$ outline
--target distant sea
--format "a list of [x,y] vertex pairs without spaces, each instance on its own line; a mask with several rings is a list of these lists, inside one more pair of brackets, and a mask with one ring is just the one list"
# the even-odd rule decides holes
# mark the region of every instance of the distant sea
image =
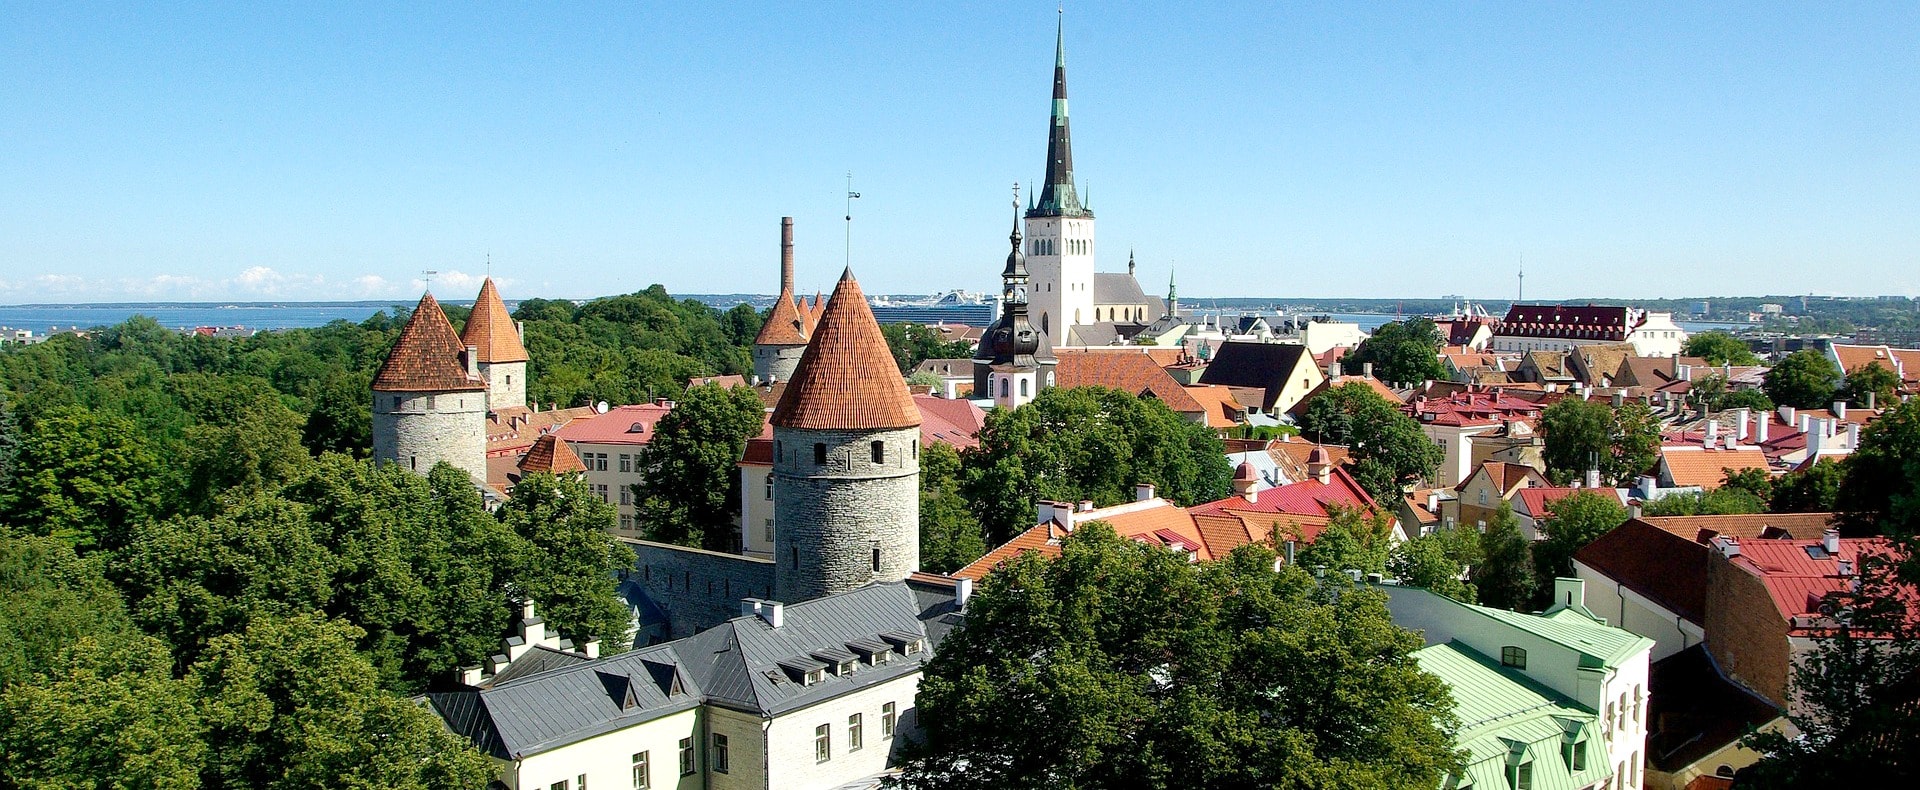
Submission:
[[[409,310],[413,301],[375,301],[348,302],[132,303],[0,305],[0,326],[30,330],[41,333],[78,327],[83,329],[118,324],[135,315],[149,316],[165,327],[179,329],[241,326],[255,330],[319,327],[337,319],[358,323],[383,310],[397,307]],[[1333,313],[1331,319],[1356,323],[1367,332],[1403,316],[1380,313]],[[693,297],[724,308],[744,301],[758,305],[771,297],[697,295]],[[1690,332],[1735,328],[1748,325],[1733,323],[1680,321],[1679,325]],[[1216,313],[1238,316],[1239,310],[1186,309],[1190,313]]]

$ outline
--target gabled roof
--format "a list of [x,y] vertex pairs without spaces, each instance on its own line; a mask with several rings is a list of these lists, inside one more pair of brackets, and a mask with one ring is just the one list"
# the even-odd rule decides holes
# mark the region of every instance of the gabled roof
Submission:
[[1215,350],[1207,368],[1202,374],[1199,383],[1243,387],[1256,387],[1268,390],[1269,398],[1275,397],[1304,360],[1310,358],[1304,345],[1292,344],[1227,341]]
[[1706,490],[1719,488],[1726,476],[1726,470],[1767,469],[1768,463],[1765,454],[1760,449],[1712,450],[1688,447],[1662,447],[1661,460],[1675,486],[1698,486]]
[[1503,499],[1512,496],[1516,488],[1522,486],[1545,485],[1546,481],[1536,469],[1525,465],[1494,461],[1482,462],[1458,488],[1463,489],[1476,477],[1485,477],[1500,493]]
[[[1110,507],[1072,513],[1072,521],[1076,525],[1097,521],[1110,525],[1121,538],[1150,539],[1159,545],[1169,545],[1163,531],[1202,548],[1195,555],[1200,559],[1212,559],[1214,555],[1193,516],[1185,509],[1158,498],[1150,500],[1130,502]],[[1069,532],[1054,520],[1030,528],[952,575],[961,578],[979,579],[1008,560],[1026,551],[1035,551],[1046,557],[1059,556],[1059,542]]]
[[672,406],[664,404],[639,404],[614,407],[605,413],[572,421],[558,430],[559,438],[578,443],[646,445],[654,438],[657,423],[671,411]]
[[843,273],[771,418],[775,427],[823,430],[866,430],[911,428],[921,425],[921,418],[889,347],[850,268]]
[[536,411],[523,406],[488,411],[487,420],[487,453],[488,457],[517,454],[530,447],[540,437],[574,420],[591,417],[597,414],[593,407],[586,406]]
[[1312,478],[1256,492],[1254,500],[1249,502],[1245,496],[1237,495],[1192,507],[1195,514],[1229,512],[1252,514],[1289,514],[1320,517],[1331,516],[1330,507],[1373,509],[1376,503],[1342,466],[1331,468],[1329,483],[1322,483]]
[[1707,595],[1707,564],[1711,548],[1636,519],[1625,522],[1577,551],[1572,559],[1589,567],[1696,625],[1704,625]]
[[507,363],[528,361],[529,357],[520,337],[517,325],[506,308],[492,280],[489,276],[484,281],[461,336],[462,343],[477,347],[477,361],[484,363]]
[[969,400],[940,398],[929,395],[914,395],[913,400],[921,415],[921,434],[923,444],[941,443],[960,449],[978,446],[978,433],[984,426],[986,412]]
[[1806,539],[1818,536],[1835,524],[1838,513],[1772,513],[1762,514],[1672,516],[1644,516],[1638,520],[1686,539],[1706,546],[1714,536],[1736,537],[1743,540],[1762,538],[1799,538]]
[[422,297],[375,377],[371,389],[377,391],[426,392],[482,391],[487,388],[485,381],[476,376],[469,376],[464,358],[465,346],[433,296],[429,292]]
[[1144,349],[1131,347],[1103,350],[1069,348],[1057,349],[1056,385],[1065,388],[1084,386],[1104,386],[1137,395],[1150,395],[1160,400],[1175,412],[1186,414],[1201,413],[1205,408]]
[[[1098,305],[1150,305],[1150,301],[1133,275],[1122,273],[1094,273],[1094,289],[1093,304]],[[1157,317],[1150,310],[1144,319],[1150,321]]]
[[[1817,622],[1826,616],[1821,610],[1822,601],[1828,594],[1848,592],[1855,576],[1842,574],[1838,563],[1846,560],[1858,574],[1862,555],[1888,553],[1892,545],[1884,538],[1840,539],[1838,553],[1830,554],[1823,549],[1821,540],[1763,539],[1740,541],[1740,554],[1730,560],[1733,565],[1757,577],[1765,587],[1778,615],[1787,622],[1792,635],[1818,634],[1830,628]],[[1920,612],[1911,603],[1908,607],[1910,621],[1920,618]]]
[[1231,428],[1240,423],[1239,417],[1244,411],[1230,389],[1225,387],[1198,385],[1183,387],[1187,394],[1203,407],[1207,427],[1216,429]]
[[[1460,724],[1453,736],[1454,746],[1466,752],[1466,773],[1457,786],[1507,787],[1508,759],[1515,749],[1524,749],[1531,759],[1533,788],[1566,790],[1603,784],[1612,771],[1597,715],[1518,671],[1503,666],[1460,641],[1428,646],[1411,654],[1421,669],[1440,678],[1449,688]],[[1578,741],[1586,748],[1582,771],[1574,771],[1561,757],[1569,732],[1586,732]]]
[[1548,513],[1552,503],[1581,492],[1593,492],[1605,497],[1609,497],[1622,506],[1628,504],[1617,489],[1609,488],[1592,489],[1569,487],[1534,486],[1519,490],[1516,498],[1518,502],[1515,511],[1536,518],[1544,518]]
[[540,437],[516,465],[523,473],[544,472],[558,475],[566,473],[586,471],[586,467],[565,441],[555,434],[550,433]]

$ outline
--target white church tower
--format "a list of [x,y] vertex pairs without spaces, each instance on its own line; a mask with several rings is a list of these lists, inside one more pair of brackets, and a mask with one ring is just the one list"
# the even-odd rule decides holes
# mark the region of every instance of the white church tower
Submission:
[[1054,347],[1069,345],[1069,330],[1073,325],[1095,323],[1094,306],[1095,215],[1082,205],[1074,182],[1065,78],[1064,35],[1063,20],[1057,36],[1046,172],[1038,203],[1025,214],[1027,255],[1026,262],[1031,278],[1029,318]]

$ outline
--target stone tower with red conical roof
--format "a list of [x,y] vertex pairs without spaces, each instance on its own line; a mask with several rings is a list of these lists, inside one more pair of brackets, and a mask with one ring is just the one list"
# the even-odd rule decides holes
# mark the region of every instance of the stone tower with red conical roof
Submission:
[[372,383],[372,429],[375,461],[398,463],[424,475],[437,463],[444,460],[481,482],[486,479],[485,450],[488,385],[479,373],[478,349],[462,341],[430,292],[422,297]]
[[848,269],[841,278],[819,319],[771,418],[775,446],[773,472],[777,532],[774,550],[774,596],[781,601],[795,602],[850,590],[875,581],[901,581],[918,569],[918,468],[920,415],[859,286]]
[[509,313],[492,280],[488,276],[483,284],[461,336],[464,345],[476,349],[477,371],[487,384],[488,400],[487,409],[494,410],[525,406],[526,370],[529,357],[523,343],[522,330]]
[[817,318],[803,300],[795,300],[792,217],[783,217],[781,221],[781,288],[769,315],[755,339],[753,347],[754,375],[761,382],[786,381],[793,377]]

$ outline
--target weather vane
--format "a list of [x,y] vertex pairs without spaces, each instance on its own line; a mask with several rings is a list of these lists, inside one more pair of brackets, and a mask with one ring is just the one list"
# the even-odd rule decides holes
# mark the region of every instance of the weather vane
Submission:
[[850,270],[851,258],[851,224],[852,220],[851,211],[851,200],[860,198],[861,194],[852,190],[851,185],[851,174],[850,170],[847,174],[847,190],[846,194],[847,202],[846,217],[846,265]]
[[431,288],[431,278],[438,273],[437,270],[423,270],[422,272],[426,290],[430,292]]

